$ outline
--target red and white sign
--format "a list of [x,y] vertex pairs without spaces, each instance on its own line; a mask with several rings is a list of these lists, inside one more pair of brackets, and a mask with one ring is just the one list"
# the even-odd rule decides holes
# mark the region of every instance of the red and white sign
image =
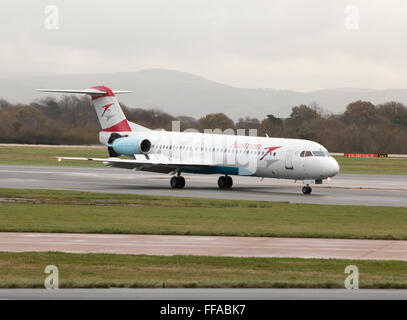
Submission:
[[378,154],[374,153],[344,153],[345,158],[346,157],[363,158],[377,158],[378,156]]

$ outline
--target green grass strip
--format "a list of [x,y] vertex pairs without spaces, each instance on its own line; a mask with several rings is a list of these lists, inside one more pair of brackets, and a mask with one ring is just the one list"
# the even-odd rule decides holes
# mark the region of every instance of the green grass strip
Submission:
[[140,288],[147,287],[199,287],[246,288],[250,287],[269,288],[343,288],[345,279],[348,275],[344,273],[345,267],[352,264],[358,266],[360,275],[359,284],[360,288],[407,288],[407,263],[395,261],[368,261],[325,259],[267,258],[204,257],[194,256],[155,256],[133,255],[97,254],[41,253],[14,253],[0,252],[0,288],[43,288],[45,277],[44,270],[47,265],[56,265],[59,270],[59,282],[60,288],[97,288],[120,287]]
[[399,207],[379,207],[297,204],[265,202],[167,197],[136,195],[91,193],[70,191],[40,190],[0,189],[0,197],[5,201],[27,201],[22,203],[0,203],[0,231],[27,232],[108,233],[190,235],[256,236],[277,237],[342,238],[375,239],[398,239],[407,240],[407,208]]

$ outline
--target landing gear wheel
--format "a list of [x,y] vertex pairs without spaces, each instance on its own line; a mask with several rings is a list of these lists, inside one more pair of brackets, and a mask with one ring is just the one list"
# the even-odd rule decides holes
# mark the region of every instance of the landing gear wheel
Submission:
[[226,188],[229,189],[231,188],[233,184],[233,180],[230,176],[226,176]]
[[226,182],[226,178],[224,176],[220,176],[222,177],[219,177],[218,181],[218,185],[220,189],[225,189]]
[[312,188],[308,186],[304,186],[302,189],[303,194],[311,194],[312,190]]
[[220,176],[218,180],[218,185],[220,189],[230,189],[232,187],[233,183],[233,179],[231,177],[227,176]]
[[175,176],[171,178],[170,183],[171,187],[174,189],[181,189],[185,187],[185,181],[184,177],[180,176]]
[[180,176],[179,178],[178,176],[178,188],[181,189],[185,187],[185,181],[184,177]]
[[178,178],[176,177],[172,177],[170,181],[170,184],[173,189],[177,188],[177,184]]

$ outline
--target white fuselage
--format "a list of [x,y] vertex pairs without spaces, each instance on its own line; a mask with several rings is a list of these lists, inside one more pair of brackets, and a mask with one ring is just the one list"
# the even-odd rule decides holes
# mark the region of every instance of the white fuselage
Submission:
[[[150,140],[152,145],[149,156],[168,161],[184,161],[190,163],[193,167],[193,163],[208,163],[208,168],[189,168],[181,171],[186,172],[205,174],[215,174],[240,175],[301,180],[322,180],[336,175],[339,171],[339,167],[336,161],[321,144],[307,140],[230,135],[220,134],[207,134],[187,132],[148,131],[142,132],[128,132],[122,134],[131,137],[138,137]],[[100,141],[106,145],[110,134],[105,132],[100,132]],[[145,154],[134,154],[135,159],[145,157]]]

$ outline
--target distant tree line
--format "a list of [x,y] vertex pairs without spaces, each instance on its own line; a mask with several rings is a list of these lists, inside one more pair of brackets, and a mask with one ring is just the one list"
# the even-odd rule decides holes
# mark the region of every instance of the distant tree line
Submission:
[[[159,110],[147,110],[139,108],[130,108],[122,104],[123,109],[128,119],[139,124],[153,129],[160,128],[171,130],[172,120],[179,120],[181,124],[181,131],[191,127],[202,132],[205,129],[244,129],[248,135],[249,129],[257,129],[259,136],[263,136],[307,139],[319,142],[333,152],[369,152],[392,153],[407,153],[407,107],[398,102],[392,102],[376,105],[366,101],[357,101],[349,104],[343,114],[327,114],[316,104],[294,106],[289,118],[279,118],[271,114],[261,120],[247,116],[235,122],[223,113],[209,114],[198,119],[187,116],[176,117]],[[26,105],[22,104],[12,104],[0,98],[0,143],[52,144],[98,144],[98,133],[100,129],[91,101],[88,97],[64,96],[59,99],[49,98],[41,99]]]

